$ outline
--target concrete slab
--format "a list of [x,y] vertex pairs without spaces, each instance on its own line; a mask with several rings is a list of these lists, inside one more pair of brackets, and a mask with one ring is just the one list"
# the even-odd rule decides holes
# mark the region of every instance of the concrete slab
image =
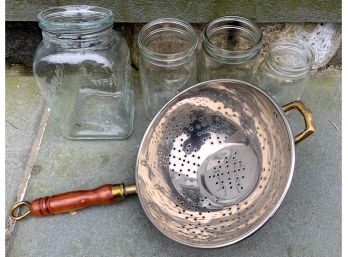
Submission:
[[6,76],[6,92],[5,115],[6,120],[5,135],[5,149],[6,147],[5,156],[6,160],[5,161],[6,172],[5,176],[6,184],[6,195],[5,208],[7,214],[8,212],[9,206],[15,199],[21,176],[27,163],[32,146],[41,117],[44,105],[43,99],[39,92],[36,82],[33,76],[21,75],[11,76]]
[[[53,216],[46,218],[29,218],[17,223],[13,237],[13,244],[7,256],[142,256],[246,256],[275,256],[279,257],[310,256],[340,256],[341,248],[341,83],[340,72],[323,76],[312,77],[303,97],[303,101],[314,111],[317,133],[296,146],[296,167],[292,183],[286,198],[278,211],[266,225],[247,239],[233,246],[212,250],[196,249],[181,245],[165,237],[150,223],[142,209],[136,196],[116,205],[92,207],[75,213]],[[118,141],[71,141],[63,139],[55,120],[50,118],[36,162],[37,169],[31,178],[25,199],[31,200],[36,197],[57,193],[69,190],[95,187],[104,183],[134,182],[134,172],[137,150],[142,136],[149,122],[144,117],[139,84],[138,73],[135,78],[136,97],[137,101],[134,132],[128,140]]]

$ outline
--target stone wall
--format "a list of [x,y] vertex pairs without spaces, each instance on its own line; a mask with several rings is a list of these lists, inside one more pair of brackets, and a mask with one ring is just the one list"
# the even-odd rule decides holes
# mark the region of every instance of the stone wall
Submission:
[[[314,49],[316,61],[313,67],[315,69],[325,68],[329,65],[337,65],[340,69],[341,63],[341,23],[259,23],[264,35],[263,46],[261,53],[269,43],[281,38],[299,38],[309,43]],[[36,22],[12,22],[6,22],[6,61],[7,65],[19,64],[23,64],[31,67],[34,53],[41,40],[41,31]],[[136,69],[138,65],[138,55],[137,36],[144,23],[115,23],[114,29],[122,32],[126,39],[131,50],[132,60],[132,64]],[[206,23],[194,23],[193,25],[197,31],[200,37]]]

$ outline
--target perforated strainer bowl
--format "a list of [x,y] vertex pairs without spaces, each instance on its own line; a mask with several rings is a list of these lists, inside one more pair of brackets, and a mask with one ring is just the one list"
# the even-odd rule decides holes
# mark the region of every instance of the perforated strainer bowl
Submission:
[[[72,192],[49,197],[39,198],[31,203],[21,202],[15,205],[10,215],[15,219],[21,219],[30,212],[36,216],[40,216],[74,210],[94,204],[110,203],[112,199],[120,200],[129,194],[137,192],[145,213],[156,227],[167,236],[178,242],[191,246],[203,248],[214,248],[229,245],[239,241],[251,234],[263,225],[279,207],[286,193],[291,181],[295,161],[294,142],[299,142],[314,132],[312,115],[302,102],[293,102],[284,107],[284,112],[295,108],[305,117],[306,129],[294,138],[283,112],[267,94],[253,85],[235,80],[213,80],[198,84],[177,95],[157,114],[146,131],[139,149],[136,170],[136,186],[112,185],[106,185],[94,190]],[[29,211],[19,216],[14,213],[23,205],[28,205]]]
[[[205,248],[215,248],[235,243],[248,236],[263,225],[279,207],[289,187],[294,167],[295,157],[293,136],[283,112],[271,98],[255,86],[236,80],[213,80],[201,83],[183,92],[170,101],[155,117],[145,134],[138,155],[136,174],[137,191],[144,210],[154,225],[161,231],[175,241],[191,246]],[[285,111],[297,107],[306,119],[307,129],[298,135],[295,141],[300,141],[314,131],[311,113],[301,102],[295,102],[285,107]]]

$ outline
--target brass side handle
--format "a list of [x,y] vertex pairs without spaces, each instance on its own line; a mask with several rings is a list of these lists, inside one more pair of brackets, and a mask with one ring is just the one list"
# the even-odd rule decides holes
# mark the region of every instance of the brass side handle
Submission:
[[284,112],[287,112],[293,109],[294,109],[298,110],[303,117],[304,119],[305,125],[305,129],[294,137],[295,144],[296,144],[302,141],[313,133],[315,132],[315,128],[314,123],[313,114],[309,108],[301,101],[293,101],[283,106],[282,108]]

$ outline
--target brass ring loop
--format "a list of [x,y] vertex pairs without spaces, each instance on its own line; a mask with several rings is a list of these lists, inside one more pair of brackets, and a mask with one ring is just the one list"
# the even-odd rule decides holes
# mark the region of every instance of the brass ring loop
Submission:
[[[24,218],[25,217],[30,214],[30,203],[26,201],[19,201],[21,202],[17,202],[12,208],[10,213],[10,217],[14,220],[20,220]],[[17,215],[18,214],[19,214],[19,211],[22,206],[26,206],[28,207],[27,211],[22,214],[18,216]],[[17,210],[18,212],[16,215],[16,213]]]

